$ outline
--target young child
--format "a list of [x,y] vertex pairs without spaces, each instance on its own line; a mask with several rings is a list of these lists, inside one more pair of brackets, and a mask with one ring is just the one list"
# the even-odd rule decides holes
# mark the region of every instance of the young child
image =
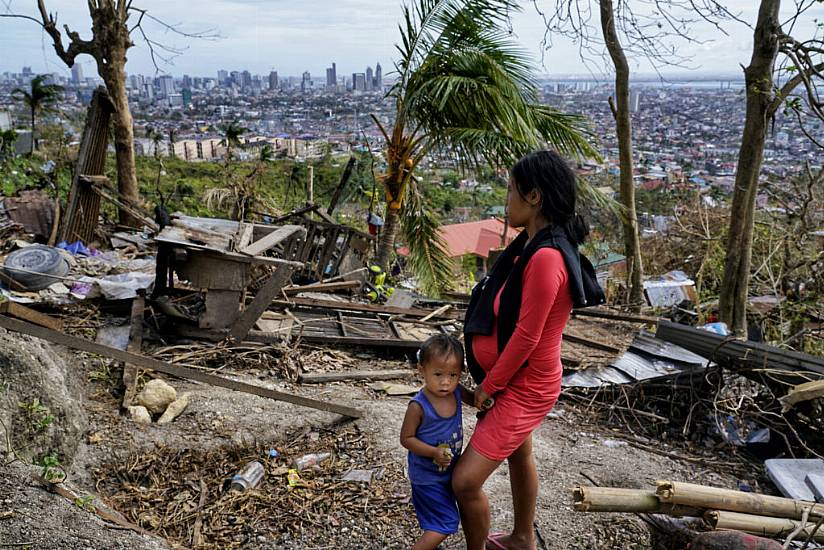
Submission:
[[451,476],[454,465],[462,450],[462,425],[461,402],[473,404],[474,395],[459,384],[464,361],[463,345],[452,336],[438,334],[426,339],[418,352],[418,369],[424,379],[424,387],[410,402],[401,429],[400,442],[408,451],[408,471],[412,489],[412,500],[419,523],[424,532],[414,545],[412,550],[433,550],[450,535],[457,531],[459,524],[459,515],[455,498],[451,486]]

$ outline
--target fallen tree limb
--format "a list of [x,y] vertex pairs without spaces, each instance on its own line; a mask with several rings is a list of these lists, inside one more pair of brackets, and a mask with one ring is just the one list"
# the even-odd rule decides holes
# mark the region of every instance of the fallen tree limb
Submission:
[[680,506],[670,503],[664,503],[659,500],[654,491],[621,488],[576,486],[573,490],[573,506],[576,511],[585,512],[617,512],[663,514],[674,516],[702,517],[704,510]]
[[363,415],[359,410],[346,406],[303,397],[224,378],[189,368],[180,366],[95,343],[78,337],[72,336],[0,315],[0,327],[39,338],[74,349],[100,355],[147,369],[216,386],[324,411],[336,413],[351,418],[359,418]]
[[[805,538],[811,535],[815,526],[815,522],[809,522],[805,525],[793,519],[762,516],[721,510],[710,510],[705,515],[705,519],[714,529],[723,530],[736,530],[757,535],[775,537],[784,537],[798,530],[799,538]],[[811,539],[817,542],[824,542],[824,532],[812,535]]]
[[[679,504],[686,506],[716,510],[782,518],[801,519],[806,508],[816,515],[824,515],[824,504],[817,504],[810,502],[791,499],[686,483],[660,480],[656,482],[656,494],[661,501]],[[789,528],[788,533],[793,530]]]

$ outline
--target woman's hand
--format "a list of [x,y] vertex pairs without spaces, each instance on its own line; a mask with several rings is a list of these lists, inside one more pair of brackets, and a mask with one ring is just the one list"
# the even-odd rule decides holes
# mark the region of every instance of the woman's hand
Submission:
[[491,408],[494,404],[494,399],[485,392],[480,384],[475,388],[474,397],[474,405],[477,409],[482,410],[487,410]]

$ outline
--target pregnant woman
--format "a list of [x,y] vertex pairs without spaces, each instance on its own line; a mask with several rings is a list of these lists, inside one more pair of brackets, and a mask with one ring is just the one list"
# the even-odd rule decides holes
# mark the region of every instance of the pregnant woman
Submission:
[[[560,356],[562,335],[572,308],[603,303],[604,298],[591,265],[577,250],[589,231],[582,218],[576,214],[576,187],[575,174],[564,159],[554,151],[537,151],[522,158],[512,169],[507,200],[507,214],[510,225],[524,229],[501,255],[489,274],[473,291],[464,327],[467,362],[477,385],[474,405],[479,408],[491,396],[495,404],[479,419],[468,446],[454,470],[453,488],[458,500],[468,550],[494,549],[507,550],[536,548],[533,527],[538,490],[538,477],[532,449],[532,434],[555,404],[560,393],[562,372]],[[508,460],[514,511],[514,527],[511,534],[489,534],[490,517],[488,500],[482,488],[485,481],[504,460]]]

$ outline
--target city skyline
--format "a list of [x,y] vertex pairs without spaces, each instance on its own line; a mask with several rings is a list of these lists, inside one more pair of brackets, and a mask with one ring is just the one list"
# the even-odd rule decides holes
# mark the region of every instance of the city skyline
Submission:
[[[323,80],[325,69],[335,62],[338,76],[365,71],[363,60],[384,60],[384,76],[392,71],[398,34],[397,25],[401,18],[401,2],[386,2],[377,6],[370,0],[307,1],[298,3],[281,0],[201,0],[196,11],[174,3],[146,0],[139,7],[187,32],[214,30],[221,37],[216,40],[186,39],[156,25],[147,29],[153,39],[184,50],[171,65],[161,65],[161,74],[212,76],[219,70],[247,70],[254,74],[267,75],[274,70],[284,77],[298,76],[307,71]],[[587,66],[580,60],[577,48],[567,40],[554,36],[552,48],[544,52],[540,46],[545,32],[540,16],[527,1],[522,13],[513,14],[512,36],[533,60],[536,74],[552,74],[604,76],[603,63],[596,58]],[[724,35],[708,24],[695,26],[694,32],[697,42],[680,45],[680,53],[694,57],[691,66],[697,69],[693,74],[741,74],[740,65],[747,65],[751,54],[752,30],[740,23],[728,23],[724,27],[728,34]],[[55,72],[70,77],[70,71],[55,55],[48,38],[34,22],[16,19],[0,19],[0,50],[15,52],[0,61],[0,72],[18,72],[22,66],[36,67],[39,72]],[[88,38],[89,17],[84,4],[65,0],[46,0],[46,8],[59,14],[58,24],[64,23]],[[126,69],[129,74],[156,74],[143,40],[136,39],[137,46],[130,50]],[[754,22],[757,5],[747,0],[730,0],[727,7],[746,21]],[[795,31],[800,37],[813,32],[814,19],[824,19],[824,4],[809,10]],[[33,7],[18,1],[4,3],[17,13],[37,15]],[[97,74],[93,60],[87,56],[79,56],[85,76]],[[630,67],[634,72],[653,73],[653,68],[641,60],[633,59]],[[685,73],[684,69],[664,68],[664,74]],[[539,0],[538,5],[550,3]]]

